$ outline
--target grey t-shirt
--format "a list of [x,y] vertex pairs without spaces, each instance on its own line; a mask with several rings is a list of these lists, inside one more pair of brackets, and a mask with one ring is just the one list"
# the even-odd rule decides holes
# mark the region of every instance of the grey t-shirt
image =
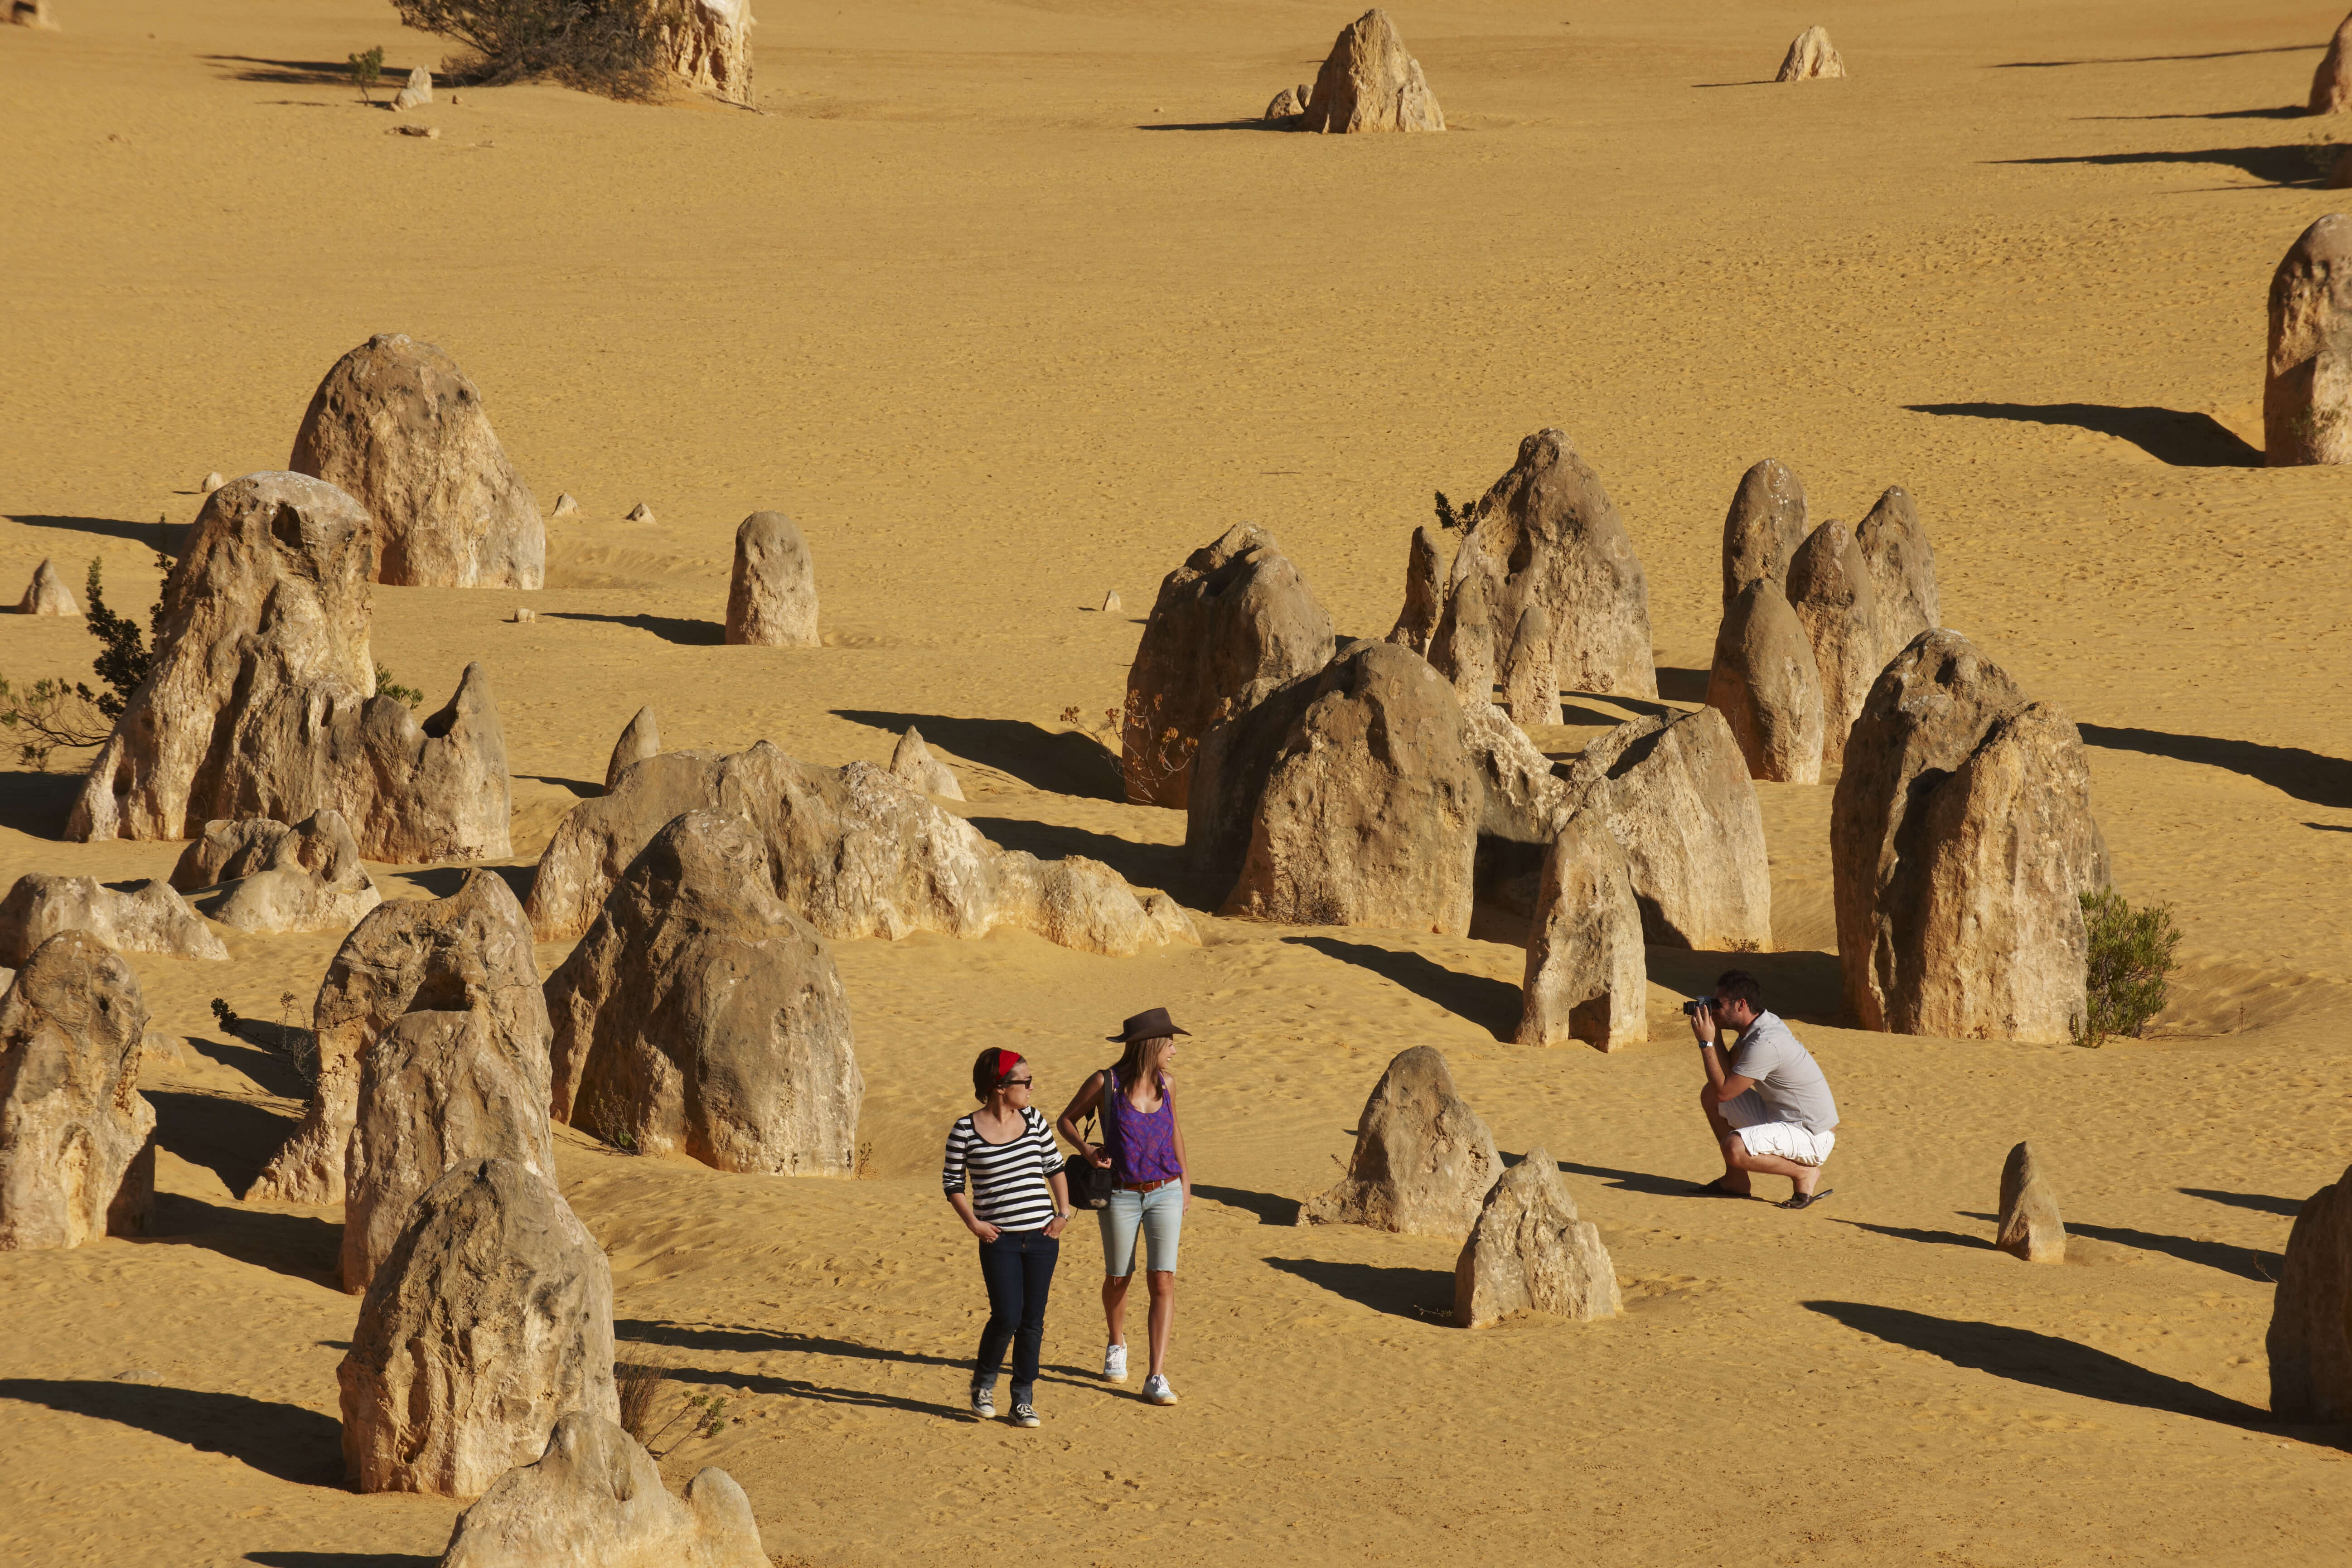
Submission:
[[1766,1010],[1756,1016],[1730,1054],[1727,1066],[1727,1072],[1755,1079],[1755,1091],[1776,1121],[1794,1123],[1815,1132],[1829,1131],[1838,1125],[1838,1112],[1826,1079],[1814,1059],[1777,1016]]

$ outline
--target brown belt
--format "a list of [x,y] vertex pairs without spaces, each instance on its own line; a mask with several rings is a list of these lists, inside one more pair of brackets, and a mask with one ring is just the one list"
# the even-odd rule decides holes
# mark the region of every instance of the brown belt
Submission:
[[1139,1194],[1147,1194],[1170,1184],[1179,1178],[1171,1178],[1141,1183],[1119,1183],[1119,1190],[1129,1191]]

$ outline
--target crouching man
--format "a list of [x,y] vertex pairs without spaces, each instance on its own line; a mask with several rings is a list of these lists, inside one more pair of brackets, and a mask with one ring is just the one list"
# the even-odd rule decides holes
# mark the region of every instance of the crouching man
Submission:
[[[1724,1159],[1725,1173],[1700,1191],[1728,1196],[1751,1196],[1753,1173],[1786,1176],[1792,1181],[1793,1195],[1777,1206],[1802,1210],[1814,1200],[1824,1163],[1834,1145],[1838,1113],[1826,1079],[1814,1059],[1779,1016],[1762,1008],[1762,989],[1754,976],[1735,968],[1719,976],[1712,998],[1688,1005],[1707,1080],[1699,1100]],[[1738,1044],[1727,1050],[1717,1046],[1718,1027],[1738,1033]]]

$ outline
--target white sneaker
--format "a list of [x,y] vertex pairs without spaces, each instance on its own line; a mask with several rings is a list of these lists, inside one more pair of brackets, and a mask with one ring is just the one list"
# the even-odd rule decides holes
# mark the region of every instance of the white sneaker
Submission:
[[971,1394],[971,1409],[975,1417],[985,1420],[994,1418],[996,1411],[992,1389],[975,1387]]
[[1171,1405],[1178,1403],[1178,1397],[1171,1389],[1166,1376],[1155,1374],[1147,1378],[1143,1391],[1145,1399],[1156,1405]]
[[1129,1374],[1127,1362],[1128,1347],[1123,1344],[1108,1345],[1105,1355],[1102,1376],[1108,1382],[1124,1384]]
[[1014,1426],[1025,1428],[1037,1428],[1042,1421],[1031,1404],[1020,1403],[1014,1405],[1011,1420]]

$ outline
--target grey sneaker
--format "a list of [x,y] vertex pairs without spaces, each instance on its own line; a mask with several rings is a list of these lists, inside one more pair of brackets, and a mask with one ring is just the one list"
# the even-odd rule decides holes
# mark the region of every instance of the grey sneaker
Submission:
[[1143,1394],[1146,1400],[1156,1405],[1171,1405],[1179,1402],[1165,1375],[1156,1375],[1148,1376],[1144,1385]]
[[1020,1402],[1013,1406],[1011,1420],[1012,1424],[1019,1427],[1033,1428],[1040,1426],[1041,1419],[1032,1405]]
[[996,1414],[992,1388],[975,1387],[971,1392],[971,1409],[977,1419],[992,1419]]

